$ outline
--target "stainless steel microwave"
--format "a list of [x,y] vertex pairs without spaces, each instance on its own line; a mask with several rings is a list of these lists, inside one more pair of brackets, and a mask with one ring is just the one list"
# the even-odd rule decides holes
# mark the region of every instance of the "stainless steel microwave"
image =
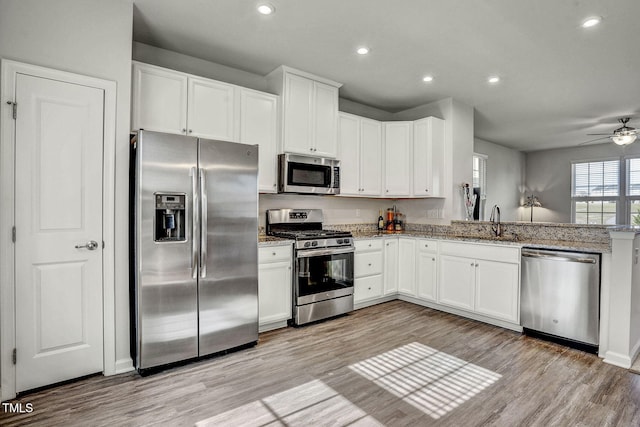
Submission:
[[321,158],[291,154],[279,154],[279,181],[278,192],[283,193],[318,194],[328,194],[332,195],[340,193],[340,161],[333,159]]

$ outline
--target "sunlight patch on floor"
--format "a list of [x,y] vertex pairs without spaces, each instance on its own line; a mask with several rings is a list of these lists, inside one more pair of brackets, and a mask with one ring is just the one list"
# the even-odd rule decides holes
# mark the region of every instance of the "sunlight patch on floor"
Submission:
[[497,381],[501,375],[416,342],[414,342],[349,366],[354,371],[437,420]]
[[250,403],[196,423],[196,427],[231,426],[314,426],[328,425],[339,426],[383,426],[379,422],[320,380],[315,380]]

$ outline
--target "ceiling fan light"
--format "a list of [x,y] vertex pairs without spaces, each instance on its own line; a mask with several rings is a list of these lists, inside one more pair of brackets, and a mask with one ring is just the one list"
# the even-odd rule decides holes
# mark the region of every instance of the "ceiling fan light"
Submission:
[[626,134],[622,135],[615,135],[610,137],[613,142],[618,145],[627,145],[633,143],[636,139],[637,138],[636,134]]

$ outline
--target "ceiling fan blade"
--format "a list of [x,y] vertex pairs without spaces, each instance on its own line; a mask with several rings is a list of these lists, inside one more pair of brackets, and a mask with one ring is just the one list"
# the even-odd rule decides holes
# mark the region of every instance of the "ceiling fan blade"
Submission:
[[585,135],[592,136],[596,136],[600,135],[605,136],[613,136],[613,134],[608,133],[606,134],[587,134]]
[[607,136],[605,137],[597,138],[592,140],[586,141],[579,144],[578,144],[579,146],[588,144],[607,139],[610,138]]

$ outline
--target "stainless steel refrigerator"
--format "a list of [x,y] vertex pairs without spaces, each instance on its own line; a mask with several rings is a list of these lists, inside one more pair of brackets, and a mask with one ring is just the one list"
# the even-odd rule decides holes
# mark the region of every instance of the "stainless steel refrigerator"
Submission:
[[134,258],[132,297],[132,338],[132,355],[139,371],[255,343],[258,338],[258,295],[257,272],[258,198],[257,182],[258,146],[145,131],[140,131],[134,144],[133,157],[134,240],[133,244]]

